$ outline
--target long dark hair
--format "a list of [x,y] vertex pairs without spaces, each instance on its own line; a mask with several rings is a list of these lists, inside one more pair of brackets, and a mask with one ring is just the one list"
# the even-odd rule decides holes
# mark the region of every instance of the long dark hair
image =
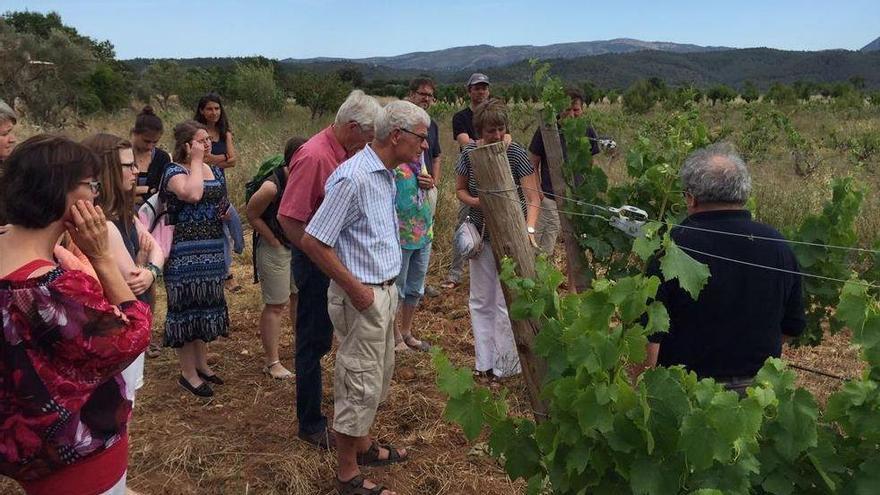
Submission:
[[227,116],[220,97],[218,93],[212,92],[200,98],[193,119],[198,122],[206,126],[209,124],[201,112],[210,101],[218,104],[220,108],[220,117],[216,125],[219,136],[219,140],[225,142],[227,132],[231,130],[227,120]]
[[97,155],[100,161],[100,170],[97,176],[102,185],[101,191],[96,199],[95,203],[102,207],[108,219],[120,221],[128,233],[133,226],[134,199],[135,191],[124,191],[122,181],[122,166],[119,155],[120,150],[132,148],[131,142],[122,138],[108,133],[98,133],[84,139],[81,144],[88,148]]
[[173,153],[173,161],[179,164],[185,164],[188,157],[186,147],[189,142],[192,141],[195,135],[199,130],[203,129],[207,130],[204,124],[190,119],[179,124],[174,127],[174,137],[175,143]]

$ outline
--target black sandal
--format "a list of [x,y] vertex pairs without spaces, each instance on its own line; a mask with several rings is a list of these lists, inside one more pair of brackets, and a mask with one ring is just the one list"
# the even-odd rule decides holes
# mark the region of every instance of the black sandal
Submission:
[[202,380],[213,383],[219,385],[225,384],[224,382],[219,376],[215,374],[211,375],[206,374],[201,371],[197,370],[197,374]]
[[[407,461],[409,457],[409,453],[401,456],[397,448],[392,445],[381,445],[377,441],[373,441],[370,447],[366,452],[357,454],[357,464],[363,466],[371,467],[384,466],[391,464],[403,462]],[[389,451],[389,457],[384,459],[379,457],[381,448],[383,448]]]
[[359,474],[347,481],[343,481],[336,478],[337,495],[379,495],[387,489],[383,485],[377,484],[372,488],[368,488],[364,487],[364,482],[366,481],[363,475]]
[[180,375],[178,382],[183,388],[195,395],[201,397],[212,397],[214,393],[210,386],[206,382],[202,382],[202,384],[197,387],[195,387],[189,383],[189,382],[184,376]]

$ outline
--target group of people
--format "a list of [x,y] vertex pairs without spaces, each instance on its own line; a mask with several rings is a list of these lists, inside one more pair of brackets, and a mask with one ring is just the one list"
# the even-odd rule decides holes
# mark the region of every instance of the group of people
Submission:
[[[180,385],[199,396],[213,393],[205,382],[223,383],[207,363],[206,343],[228,333],[229,322],[224,293],[224,281],[229,280],[232,239],[223,231],[231,216],[223,168],[234,164],[235,151],[218,96],[209,94],[199,104],[195,119],[176,125],[172,157],[155,146],[163,134],[163,123],[148,106],[137,116],[129,139],[105,133],[94,134],[77,143],[66,137],[40,134],[17,144],[14,131],[18,115],[0,100],[0,304],[4,333],[0,378],[2,389],[3,453],[0,472],[19,481],[28,493],[126,493],[127,427],[137,389],[143,385],[144,355],[150,342],[156,283],[164,277],[168,308],[163,345],[177,348],[181,366]],[[168,252],[164,252],[136,211],[152,194],[160,196],[173,220],[174,234]]]
[[[208,95],[199,104],[195,118],[174,126],[171,156],[155,146],[163,134],[163,123],[148,106],[137,117],[129,139],[101,133],[77,143],[61,136],[37,135],[14,147],[15,112],[0,101],[0,309],[3,323],[0,400],[0,472],[19,481],[28,493],[55,493],[61,485],[75,493],[124,493],[127,450],[127,424],[143,374],[143,354],[149,345],[155,282],[164,277],[168,308],[162,344],[178,349],[181,388],[208,398],[223,381],[207,362],[207,343],[229,332],[225,292],[235,227],[224,171],[237,161],[232,135],[219,97]],[[357,89],[340,106],[333,123],[310,138],[293,137],[246,201],[246,215],[254,231],[254,263],[265,305],[260,320],[266,374],[279,380],[296,376],[297,437],[317,447],[337,450],[336,486],[339,494],[395,495],[364,477],[359,468],[407,461],[409,450],[376,441],[370,434],[380,404],[388,397],[397,352],[426,351],[432,345],[415,334],[412,319],[425,292],[442,161],[438,128],[426,111],[434,101],[434,82],[423,77],[412,81],[407,98],[383,105]],[[671,234],[682,247],[719,256],[693,255],[710,266],[712,277],[696,302],[671,281],[663,282],[657,296],[667,307],[671,321],[669,333],[651,338],[646,365],[681,365],[743,391],[767,356],[779,356],[784,335],[797,335],[805,326],[796,259],[783,242],[757,247],[748,235],[783,239],[775,230],[752,221],[744,206],[752,184],[745,165],[732,149],[718,145],[691,154],[681,170],[689,217]],[[476,73],[466,83],[471,104],[453,117],[453,134],[460,147],[455,169],[460,223],[469,222],[482,234],[483,248],[470,257],[469,307],[474,338],[474,374],[490,381],[516,375],[520,366],[471,161],[471,152],[481,145],[503,142],[522,206],[529,239],[537,251],[553,253],[559,224],[542,136],[537,130],[528,148],[511,140],[506,104],[490,97],[488,76]],[[167,254],[135,211],[154,196],[163,204],[174,235]],[[335,361],[332,422],[323,412],[321,359],[330,351],[334,336],[338,344]],[[285,309],[295,321],[294,373],[282,365],[277,348]],[[558,118],[578,117],[583,111],[583,95],[570,90],[570,106]],[[464,256],[456,256],[445,287],[459,285]],[[785,270],[764,271],[724,261],[731,258]],[[647,273],[659,274],[658,262],[652,262]]]

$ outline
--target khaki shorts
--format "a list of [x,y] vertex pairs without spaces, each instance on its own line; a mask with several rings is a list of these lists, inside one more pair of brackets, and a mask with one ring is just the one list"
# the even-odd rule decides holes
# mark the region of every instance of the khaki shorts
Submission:
[[292,257],[291,250],[282,246],[277,248],[269,245],[259,238],[256,248],[256,264],[255,268],[260,279],[261,289],[264,304],[279,305],[286,304],[289,300],[291,294],[296,294],[297,290],[292,269]]
[[366,437],[374,421],[378,405],[388,394],[394,369],[394,338],[393,325],[398,303],[397,287],[393,284],[386,287],[371,286],[374,296],[374,303],[362,312],[354,308],[348,296],[340,286],[331,281],[328,291],[328,311],[336,335],[340,342],[336,357],[334,384],[334,431],[353,437]]

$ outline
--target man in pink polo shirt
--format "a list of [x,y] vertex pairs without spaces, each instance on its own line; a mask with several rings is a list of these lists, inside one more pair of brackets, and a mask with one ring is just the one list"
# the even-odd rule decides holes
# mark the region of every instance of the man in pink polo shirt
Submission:
[[325,183],[330,174],[344,161],[365,146],[373,137],[373,125],[381,107],[375,99],[356,89],[347,98],[338,110],[334,123],[309,139],[291,158],[289,178],[278,210],[278,220],[287,237],[292,243],[293,273],[299,293],[296,322],[296,344],[295,357],[297,414],[299,425],[298,436],[309,443],[327,449],[333,440],[328,431],[326,417],[321,413],[322,387],[320,360],[330,350],[332,341],[332,327],[327,308],[328,277],[302,252],[300,243],[306,226],[323,200]]

